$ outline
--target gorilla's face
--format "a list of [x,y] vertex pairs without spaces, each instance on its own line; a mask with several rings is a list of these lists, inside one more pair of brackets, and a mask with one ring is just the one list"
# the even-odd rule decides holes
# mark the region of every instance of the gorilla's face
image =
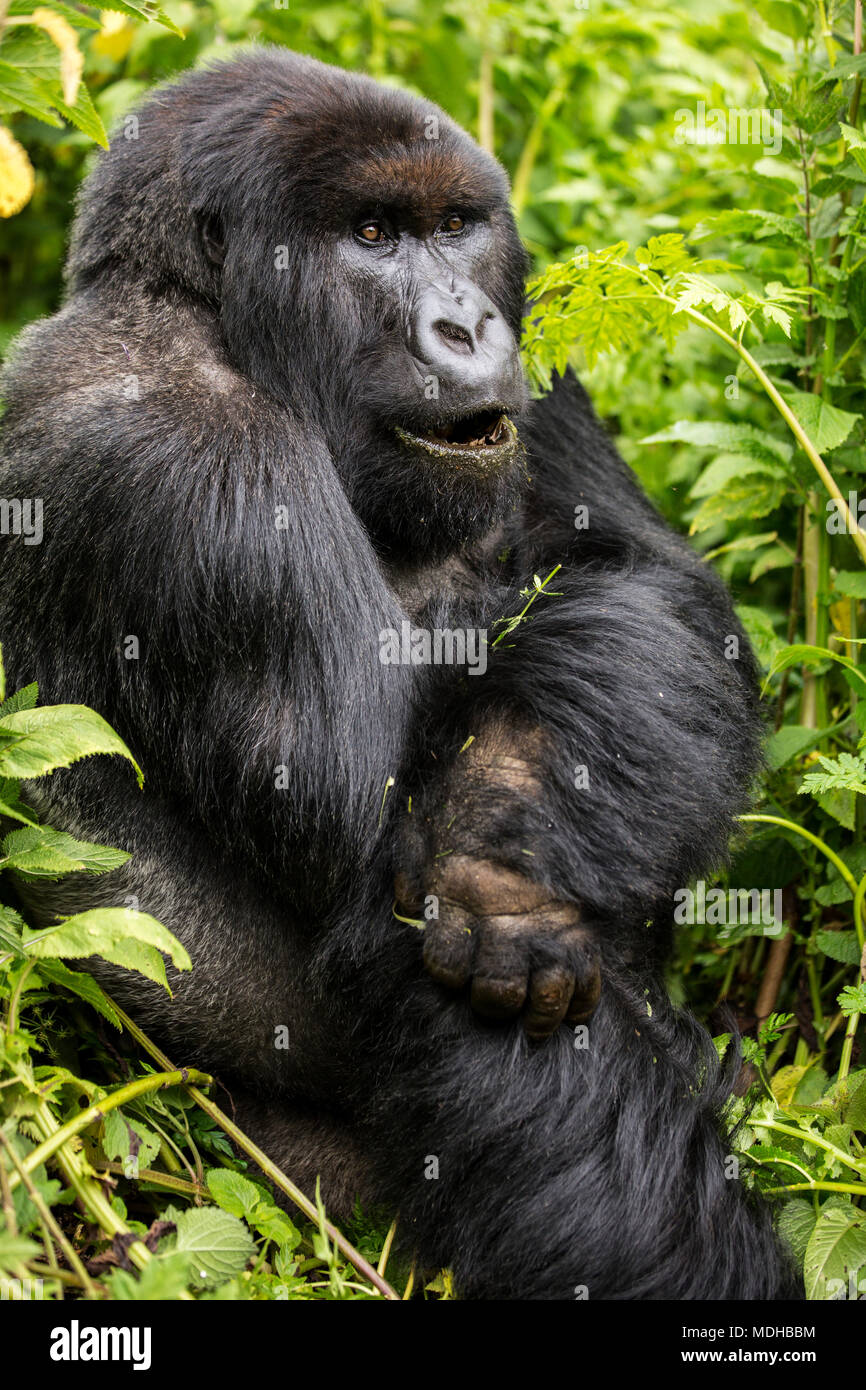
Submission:
[[[234,361],[320,428],[351,502],[373,536],[388,552],[442,553],[490,528],[513,499],[524,465],[518,430],[527,395],[517,347],[523,309],[526,258],[510,213],[508,185],[500,166],[435,107],[359,78],[325,69],[306,70],[302,96],[270,109],[254,168],[246,170],[236,157],[238,184],[248,181],[241,212],[222,210],[220,295],[225,336]],[[250,235],[256,221],[265,237]]]
[[522,250],[515,258],[507,205],[466,196],[466,150],[451,169],[440,159],[431,181],[428,160],[405,152],[387,157],[391,179],[399,172],[399,188],[360,189],[356,174],[347,190],[334,242],[336,273],[353,301],[360,332],[349,371],[346,415],[353,433],[347,442],[330,441],[356,506],[379,538],[392,545],[442,550],[487,528],[502,511],[518,480],[523,458],[518,429],[527,396],[517,342],[522,301]]
[[512,502],[523,466],[518,428],[527,397],[518,354],[526,260],[511,214],[507,181],[501,167],[435,107],[405,93],[288,53],[264,51],[184,77],[143,108],[139,140],[118,139],[90,182],[72,256],[72,280],[81,287],[106,273],[184,292],[217,314],[226,356],[230,364],[291,410],[311,439],[327,448],[349,500],[383,550],[442,553],[490,528]]
[[382,378],[372,413],[385,445],[397,446],[408,467],[465,470],[481,476],[500,472],[512,463],[518,450],[517,433],[508,415],[521,410],[524,388],[516,337],[502,311],[482,287],[495,253],[496,235],[484,213],[459,205],[442,214],[440,207],[388,208],[376,203],[368,214],[359,210],[351,234],[345,238],[340,251],[348,279],[364,294],[376,298],[381,306],[380,321],[392,320],[378,347],[371,344]]

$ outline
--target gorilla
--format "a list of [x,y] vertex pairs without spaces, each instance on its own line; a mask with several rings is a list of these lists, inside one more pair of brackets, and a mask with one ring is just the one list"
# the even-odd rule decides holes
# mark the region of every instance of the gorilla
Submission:
[[[71,242],[64,307],[20,336],[4,378],[2,494],[43,500],[42,544],[5,537],[0,628],[14,679],[38,681],[43,702],[86,702],[110,720],[146,770],[144,793],[119,763],[93,759],[28,788],[29,801],[56,827],[129,850],[133,859],[113,875],[21,887],[32,922],[122,900],[158,916],[189,948],[194,971],[172,977],[173,999],[142,977],[105,966],[99,973],[121,1003],[177,1060],[219,1074],[243,1127],[304,1187],[320,1180],[330,1214],[338,1218],[360,1201],[399,1209],[401,1237],[425,1270],[449,1265],[464,1299],[766,1299],[789,1296],[795,1284],[768,1215],[725,1170],[730,1080],[700,1024],[672,1007],[663,984],[675,890],[719,864],[759,763],[761,730],[753,662],[722,585],[645,500],[571,373],[540,401],[530,401],[518,355],[526,266],[502,168],[430,102],[285,51],[262,48],[160,87],[117,135],[85,183]],[[730,635],[740,636],[740,659],[725,659]]]

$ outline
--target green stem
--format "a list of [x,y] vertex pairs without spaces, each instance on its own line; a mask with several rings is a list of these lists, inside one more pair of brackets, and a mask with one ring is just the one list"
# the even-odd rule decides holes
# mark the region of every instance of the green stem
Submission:
[[803,1191],[825,1191],[844,1192],[859,1196],[866,1195],[866,1184],[831,1181],[817,1181],[806,1183],[797,1183],[764,1190],[764,1195],[777,1195],[785,1193]]
[[738,820],[742,822],[756,822],[773,824],[793,832],[806,839],[822,851],[825,855],[835,866],[846,883],[856,895],[858,888],[857,881],[843,860],[822,840],[811,832],[791,821],[784,818],[766,814],[750,813],[739,816]]
[[[741,342],[695,308],[687,307],[681,310],[693,321],[708,329],[728,345],[751,370],[786,423],[821,480],[827,492],[836,501],[849,533],[863,560],[866,564],[866,531],[861,529],[831,472],[796,416],[766,373]],[[656,286],[648,276],[637,268],[616,262],[617,267],[631,272],[652,288],[657,296],[674,307],[678,301]]]
[[[81,1166],[78,1156],[70,1146],[64,1145],[55,1151],[54,1160],[68,1183],[73,1188],[84,1212],[92,1218],[111,1239],[116,1236],[133,1237],[126,1248],[127,1257],[141,1271],[153,1257],[140,1238],[135,1237],[128,1227],[111,1206],[99,1185],[86,1176]],[[37,1124],[47,1138],[55,1134],[59,1127],[46,1102],[39,1101],[36,1113]],[[192,1296],[184,1290],[179,1297],[185,1301],[192,1301]]]
[[493,154],[495,147],[494,120],[494,89],[493,54],[490,38],[489,4],[485,3],[481,23],[481,49],[479,69],[478,120],[478,142],[488,153]]
[[0,1143],[15,1169],[47,1232],[57,1243],[88,1297],[97,1297],[97,1291],[77,1253],[66,1237],[17,1154],[12,1143],[0,1132]]
[[768,1129],[781,1133],[805,1143],[816,1145],[831,1154],[842,1164],[849,1167],[859,1174],[862,1174],[863,1164],[855,1161],[842,1151],[819,1135],[782,1124],[776,1121],[755,1119],[754,1124],[755,1129]]
[[17,1029],[17,1018],[20,999],[26,980],[38,962],[33,960],[24,967],[20,976],[10,995],[8,1007],[6,1026],[7,1034],[11,1037]]
[[[47,1138],[27,1155],[23,1165],[25,1172],[32,1172],[42,1164],[70,1139],[114,1109],[143,1094],[174,1085],[184,1084],[190,1080],[199,1081],[204,1085],[211,1084],[212,1078],[206,1074],[194,1070],[184,1069],[154,1074],[137,1080],[100,1099],[98,1103],[91,1106],[58,1128]],[[11,1186],[17,1186],[16,1175],[12,1175]]]
[[[530,189],[530,183],[546,126],[553,116],[567,93],[570,74],[569,69],[562,72],[548,92],[539,109],[531,126],[520,155],[513,179],[512,190],[512,203],[516,217],[521,215],[527,203]],[[559,53],[556,60],[561,61]]]
[[[327,1218],[322,1221],[315,1205],[219,1108],[194,1085],[187,1081],[185,1085],[198,1106],[215,1121],[242,1151],[250,1157],[275,1186],[285,1193],[315,1226],[323,1225],[329,1237],[350,1263],[388,1300],[400,1301],[397,1293]],[[113,1000],[106,996],[127,1031],[158,1064],[168,1069],[172,1065],[166,1056]]]

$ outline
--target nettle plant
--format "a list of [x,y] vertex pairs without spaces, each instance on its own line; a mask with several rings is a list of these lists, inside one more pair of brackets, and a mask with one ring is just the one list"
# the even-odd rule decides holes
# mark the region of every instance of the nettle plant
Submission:
[[[124,851],[82,841],[42,824],[22,797],[21,782],[30,783],[92,755],[116,755],[130,762],[141,785],[143,775],[125,745],[98,713],[79,705],[38,707],[35,684],[7,697],[0,659],[0,815],[8,829],[0,848],[0,1298],[55,1298],[71,1291],[88,1298],[185,1300],[197,1297],[280,1299],[397,1297],[379,1272],[327,1220],[320,1200],[311,1203],[205,1094],[212,1078],[189,1068],[175,1068],[80,964],[93,956],[139,973],[169,990],[164,955],[182,972],[192,967],[181,942],[148,913],[121,906],[83,912],[34,931],[15,905],[15,884],[112,871],[130,858]],[[246,1153],[301,1210],[310,1224],[298,1229],[264,1186],[246,1176],[236,1150]],[[122,1032],[157,1066],[120,1054]],[[364,1242],[376,1246],[375,1230],[361,1226]],[[92,1074],[114,1078],[104,1085],[85,1078]],[[134,1201],[139,1217],[131,1216],[126,1203]],[[105,1036],[104,1025],[115,1031],[115,1043]]]
[[[662,342],[672,362],[688,329],[709,335],[736,388],[719,393],[718,419],[676,419],[640,443],[684,446],[702,461],[688,499],[690,529],[730,579],[747,578],[760,596],[738,610],[765,671],[764,692],[774,724],[759,811],[742,819],[745,842],[728,873],[731,884],[785,889],[785,930],[772,935],[749,923],[683,948],[684,971],[701,964],[718,984],[717,1000],[738,1000],[738,982],[761,982],[747,1022],[758,1025],[758,1040],[745,1038],[745,1055],[752,1068],[751,1111],[735,1142],[748,1180],[785,1203],[781,1222],[801,1261],[810,1298],[866,1297],[866,1071],[856,1069],[858,1023],[866,1008],[866,666],[863,603],[866,598],[866,409],[863,344],[866,333],[866,139],[861,131],[862,11],[858,0],[848,47],[803,5],[787,6],[797,31],[785,82],[762,74],[781,145],[774,169],[753,178],[757,207],[720,210],[686,232],[666,232],[631,250],[624,241],[550,266],[529,286],[534,306],[526,321],[525,358],[532,381],[540,391],[579,354],[590,372],[604,354],[638,355],[649,341]],[[749,400],[734,408],[741,382]],[[792,1007],[786,1015],[771,1012],[779,1001]]]

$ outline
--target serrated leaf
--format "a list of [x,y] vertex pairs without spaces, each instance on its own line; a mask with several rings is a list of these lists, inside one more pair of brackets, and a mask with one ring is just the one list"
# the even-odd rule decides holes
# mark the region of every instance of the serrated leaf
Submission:
[[190,1278],[197,1284],[212,1287],[241,1272],[255,1251],[255,1245],[248,1229],[238,1218],[217,1207],[187,1208],[176,1217],[177,1231],[175,1250],[189,1257]]
[[823,1206],[807,1246],[804,1261],[806,1296],[810,1301],[827,1297],[827,1286],[830,1280],[838,1280],[847,1285],[849,1270],[859,1270],[866,1261],[866,1228],[857,1209]]
[[861,1072],[858,1077],[849,1079],[849,1098],[844,1109],[845,1121],[855,1130],[866,1133],[866,1072]]
[[778,464],[743,454],[725,453],[717,456],[702,472],[690,490],[690,497],[697,498],[711,496],[731,482],[738,480],[750,474],[761,473],[777,477],[785,477],[784,472]]
[[840,446],[848,437],[855,423],[860,419],[860,415],[842,410],[830,404],[814,393],[786,390],[784,396],[802,426],[819,452],[830,451]]
[[705,499],[692,519],[689,529],[690,534],[698,534],[724,522],[761,518],[770,514],[780,506],[788,491],[788,480],[759,472],[730,482],[724,487]]
[[187,1286],[189,1257],[186,1252],[160,1254],[151,1259],[140,1273],[136,1274],[118,1269],[112,1270],[107,1282],[111,1300],[116,1301],[175,1301]]
[[849,1017],[856,1013],[866,1013],[866,984],[862,983],[855,986],[845,986],[837,998],[840,1009],[845,1016]]
[[773,734],[767,742],[766,749],[767,763],[772,770],[777,770],[796,757],[820,743],[825,732],[798,725],[786,725]]
[[804,1199],[793,1199],[786,1202],[778,1219],[778,1228],[782,1237],[790,1246],[798,1262],[802,1266],[808,1244],[818,1219],[811,1203]]
[[68,989],[89,1004],[118,1030],[122,1027],[120,1019],[99,984],[87,972],[71,970],[59,960],[44,959],[40,962],[38,972],[40,977],[54,984]]
[[38,697],[38,686],[35,682],[23,687],[5,699],[0,706],[0,719],[17,711],[35,708]]
[[840,963],[849,964],[855,964],[859,963],[861,952],[855,931],[839,931],[819,930],[816,936],[816,943],[824,955]]
[[19,711],[0,720],[0,733],[14,736],[14,742],[0,747],[0,776],[21,779],[38,778],[58,769],[68,767],[81,759],[98,754],[119,755],[128,760],[135,769],[139,784],[143,786],[143,774],[128,748],[102,717],[88,707],[79,705],[59,705]]
[[791,456],[791,447],[785,442],[766,432],[747,425],[738,425],[717,421],[678,420],[663,430],[642,439],[641,444],[676,442],[692,444],[698,447],[714,447],[726,452],[739,453],[763,459],[772,464],[787,461]]
[[191,970],[191,961],[184,947],[165,927],[149,914],[122,908],[101,908],[74,915],[56,925],[37,932],[26,929],[22,944],[27,955],[32,958],[79,958],[93,955],[149,973],[140,963],[131,963],[136,959],[135,944],[140,943],[169,955],[178,970]]
[[158,1154],[162,1143],[161,1139],[141,1121],[127,1117],[120,1108],[105,1112],[101,1143],[107,1158],[121,1162],[124,1166],[128,1176],[136,1177],[138,1168],[149,1168]]
[[844,667],[861,683],[866,687],[866,677],[852,660],[826,648],[807,644],[792,644],[785,647],[774,659],[765,681],[765,687],[773,676],[793,666],[802,665],[811,667],[820,665],[827,661],[832,661]]
[[784,644],[775,631],[770,616],[762,609],[751,605],[739,604],[736,608],[737,615],[745,629],[750,642],[761,665],[766,668],[771,668],[777,656],[784,649]]
[[77,841],[71,836],[44,825],[9,833],[2,841],[3,858],[0,862],[0,868],[13,869],[31,878],[54,877],[77,871],[103,873],[119,867],[130,858],[128,853],[105,846]]
[[229,1169],[215,1168],[207,1171],[205,1177],[209,1191],[219,1207],[236,1217],[245,1217],[260,1199],[260,1190],[246,1177]]

